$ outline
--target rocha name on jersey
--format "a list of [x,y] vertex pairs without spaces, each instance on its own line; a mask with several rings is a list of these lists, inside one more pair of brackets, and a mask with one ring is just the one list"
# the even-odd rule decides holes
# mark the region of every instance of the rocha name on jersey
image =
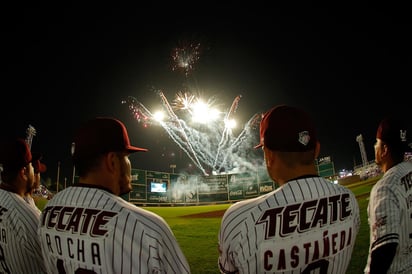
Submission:
[[41,240],[49,251],[54,256],[64,260],[71,259],[93,265],[101,266],[102,262],[102,250],[104,247],[104,238],[108,231],[106,226],[117,214],[116,212],[94,209],[75,207],[49,206],[44,209],[42,217],[40,221],[41,225],[40,229],[46,230]]

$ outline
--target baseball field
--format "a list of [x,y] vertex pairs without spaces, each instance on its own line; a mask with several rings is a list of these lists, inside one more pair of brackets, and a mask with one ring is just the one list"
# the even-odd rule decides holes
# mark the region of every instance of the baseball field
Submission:
[[[218,250],[217,244],[218,238],[218,232],[222,215],[231,204],[220,204],[218,205],[188,206],[164,207],[157,206],[153,207],[143,207],[146,209],[156,213],[163,217],[170,226],[178,241],[190,265],[193,274],[219,273],[217,266]],[[352,258],[347,273],[363,273],[363,269],[367,258],[369,242],[369,228],[367,222],[367,213],[366,211],[370,189],[378,178],[368,180],[346,186],[354,192],[357,197],[360,208],[361,224],[360,230],[357,237]],[[38,200],[37,203],[41,210],[47,200]]]
[[[218,232],[222,215],[230,204],[219,205],[196,206],[174,207],[145,207],[145,208],[162,216],[170,226],[174,233],[190,265],[192,273],[196,274],[219,273],[217,266],[218,250],[217,246]],[[377,178],[353,184],[348,186],[357,196],[361,214],[361,227],[355,243],[354,252],[347,273],[363,273],[363,269],[366,263],[369,244],[369,230],[367,222],[367,206],[369,194],[371,188],[378,178]]]

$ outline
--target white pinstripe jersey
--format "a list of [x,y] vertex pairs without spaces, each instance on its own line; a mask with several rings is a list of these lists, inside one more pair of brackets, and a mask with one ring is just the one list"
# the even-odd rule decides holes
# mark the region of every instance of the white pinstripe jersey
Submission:
[[176,240],[169,226],[160,216],[136,206],[102,189],[74,186],[65,189],[54,196],[47,204],[41,215],[39,234],[48,273],[73,273],[77,271],[86,270],[91,273],[190,273],[189,265]]
[[25,201],[22,197],[15,193],[0,189],[0,273],[45,273],[45,267],[42,259],[42,255],[40,247],[40,243],[36,233],[39,221],[40,212],[35,209]]
[[39,215],[41,211],[40,210],[37,206],[35,202],[33,197],[32,196],[27,194],[25,197],[23,197],[24,200],[38,212]]
[[219,253],[218,264],[221,273],[326,273],[330,274],[345,273],[349,263],[360,224],[359,207],[354,194],[348,189],[340,185],[334,184],[321,177],[309,177],[290,181],[272,192],[256,198],[242,201],[233,205],[225,212],[219,233]]
[[383,244],[392,243],[398,243],[398,247],[393,261],[387,273],[412,273],[412,161],[406,161],[398,164],[387,170],[380,180],[374,185],[371,191],[368,207],[368,220],[370,228],[370,247],[368,259],[365,269],[365,273],[369,273],[370,256],[372,251]]

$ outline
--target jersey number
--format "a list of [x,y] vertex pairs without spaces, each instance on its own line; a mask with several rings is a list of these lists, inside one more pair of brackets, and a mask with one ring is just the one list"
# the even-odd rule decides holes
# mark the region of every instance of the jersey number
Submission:
[[[57,261],[57,265],[58,273],[61,274],[66,274],[66,272],[63,265],[63,260],[59,259]],[[95,272],[94,271],[81,268],[79,268],[73,273],[78,274],[95,274]]]
[[322,260],[319,260],[309,264],[302,272],[301,274],[310,274],[310,272],[316,269],[318,269],[321,271],[318,273],[323,274],[327,274],[328,267],[330,262],[324,259],[320,259]]

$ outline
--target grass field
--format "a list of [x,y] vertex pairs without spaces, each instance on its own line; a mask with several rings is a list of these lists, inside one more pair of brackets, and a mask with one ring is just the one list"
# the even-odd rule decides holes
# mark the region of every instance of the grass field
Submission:
[[[219,212],[226,210],[231,204],[221,204],[219,205],[191,206],[177,207],[143,207],[146,209],[156,213],[163,217],[170,226],[178,241],[190,265],[192,273],[196,274],[219,273],[217,266],[218,251],[217,248],[218,234],[221,218],[220,216],[216,217],[199,217],[198,213]],[[356,239],[355,247],[347,273],[362,273],[366,262],[369,244],[369,228],[367,222],[367,213],[366,211],[370,189],[378,178],[347,186],[355,193],[358,198],[361,216],[361,227]],[[41,210],[47,201],[43,199],[35,202]]]
[[[218,251],[217,248],[218,233],[221,217],[193,218],[187,218],[187,215],[191,215],[201,213],[225,210],[230,204],[223,205],[199,206],[175,207],[145,207],[145,208],[162,216],[170,226],[174,233],[190,265],[192,273],[196,274],[219,273],[217,266]],[[371,188],[377,179],[366,181],[348,186],[355,194],[358,198],[361,216],[361,225],[360,230],[357,236],[354,250],[350,264],[346,273],[363,273],[363,269],[366,263],[369,245],[369,229],[367,221],[367,206],[369,194]]]

